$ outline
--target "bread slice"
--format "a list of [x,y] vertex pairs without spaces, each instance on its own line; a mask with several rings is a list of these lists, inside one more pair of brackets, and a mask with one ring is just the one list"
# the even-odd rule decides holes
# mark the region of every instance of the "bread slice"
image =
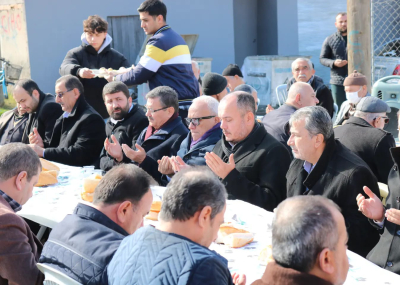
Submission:
[[229,246],[230,247],[235,248],[239,248],[244,246],[248,244],[253,241],[254,237],[255,236],[251,233],[234,233],[227,235],[224,239],[224,244]]
[[93,202],[93,194],[95,189],[102,178],[102,176],[98,174],[94,174],[84,179],[83,184],[83,190],[81,193],[81,197],[84,201]]
[[57,174],[60,170],[60,168],[56,165],[49,161],[42,158],[40,158],[40,160],[42,167],[42,171],[46,171],[53,170],[57,171]]
[[39,187],[55,184],[58,183],[58,179],[57,178],[58,172],[55,170],[51,170],[49,171],[42,171],[39,175],[38,183],[34,186]]

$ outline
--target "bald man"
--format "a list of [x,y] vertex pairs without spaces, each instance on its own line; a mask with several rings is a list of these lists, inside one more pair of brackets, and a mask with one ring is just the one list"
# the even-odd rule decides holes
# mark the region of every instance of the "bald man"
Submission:
[[282,106],[277,109],[272,111],[265,115],[262,121],[266,130],[270,134],[276,139],[287,147],[290,153],[292,153],[290,148],[287,144],[289,137],[288,131],[286,127],[289,121],[291,115],[298,109],[309,106],[314,106],[320,102],[316,97],[316,94],[313,89],[309,84],[302,82],[296,82],[291,86],[289,90],[288,95],[286,102]]

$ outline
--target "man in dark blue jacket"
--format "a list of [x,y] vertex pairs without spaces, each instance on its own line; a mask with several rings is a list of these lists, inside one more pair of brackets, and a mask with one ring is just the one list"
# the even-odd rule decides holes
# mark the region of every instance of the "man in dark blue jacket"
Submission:
[[[206,166],[194,167],[181,171],[173,177],[164,194],[163,198],[158,227],[154,228],[150,226],[139,229],[135,234],[124,239],[114,256],[108,267],[108,276],[109,284],[116,285],[141,284],[186,284],[229,285],[233,284],[232,278],[227,266],[227,260],[208,248],[217,237],[220,225],[224,222],[227,194],[225,188],[215,175]],[[244,284],[246,279],[242,277],[238,284]]]
[[188,118],[186,118],[190,131],[181,145],[176,157],[174,156],[170,157],[164,156],[159,162],[159,172],[168,176],[163,176],[163,184],[167,184],[169,179],[167,177],[171,177],[182,168],[189,166],[200,165],[206,165],[205,159],[204,157],[207,152],[211,152],[216,144],[222,137],[222,131],[220,127],[220,120],[218,116],[218,108],[219,102],[211,96],[202,96],[195,99],[189,109]]
[[149,212],[152,202],[152,193],[149,186],[154,182],[149,175],[135,165],[129,164],[124,164],[115,167],[106,174],[95,189],[92,205],[79,203],[75,209],[73,214],[68,216],[53,229],[44,247],[39,262],[44,263],[83,284],[107,284],[107,266],[124,237],[134,233],[137,229],[143,226],[143,217]]
[[147,35],[153,36],[148,40],[144,54],[135,68],[124,74],[116,76],[111,75],[105,78],[109,81],[115,80],[123,82],[129,86],[148,82],[151,90],[159,86],[167,86],[171,87],[178,93],[179,103],[179,114],[182,119],[187,118],[188,109],[193,99],[199,96],[199,84],[192,71],[190,50],[185,41],[181,36],[170,28],[166,23],[167,8],[163,2],[159,0],[147,0],[142,3],[138,9],[141,21],[141,26]]

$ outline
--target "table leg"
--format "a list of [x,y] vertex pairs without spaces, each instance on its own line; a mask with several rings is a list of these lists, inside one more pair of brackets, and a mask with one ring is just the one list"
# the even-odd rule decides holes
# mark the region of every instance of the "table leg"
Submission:
[[40,241],[41,240],[45,232],[45,230],[48,228],[45,226],[41,225],[41,226],[38,233],[37,232],[37,237]]

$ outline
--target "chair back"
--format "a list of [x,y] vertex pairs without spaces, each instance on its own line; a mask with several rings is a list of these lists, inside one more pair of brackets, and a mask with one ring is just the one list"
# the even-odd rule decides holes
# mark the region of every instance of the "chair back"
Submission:
[[287,84],[281,84],[283,85],[278,85],[276,88],[276,93],[277,101],[279,105],[280,106],[286,102],[287,96]]
[[43,284],[46,285],[83,285],[64,274],[54,269],[47,265],[41,263],[37,263],[37,266],[40,271],[45,275],[45,280]]

